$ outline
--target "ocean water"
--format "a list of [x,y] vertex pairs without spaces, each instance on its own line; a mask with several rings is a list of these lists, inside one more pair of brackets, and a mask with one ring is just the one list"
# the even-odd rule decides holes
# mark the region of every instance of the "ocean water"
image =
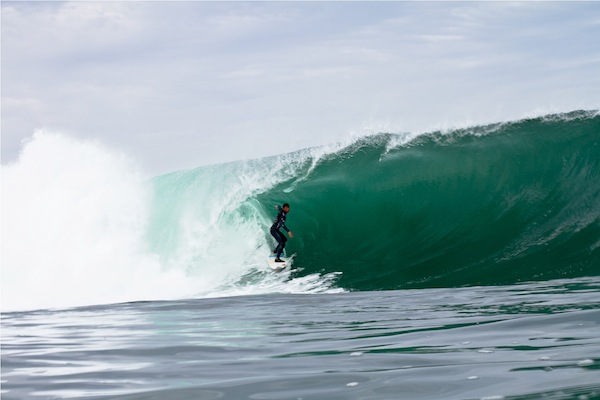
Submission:
[[[576,112],[441,132],[382,134],[278,156],[203,167],[150,178],[144,176],[127,157],[95,142],[82,142],[57,133],[37,132],[25,146],[17,164],[2,167],[2,363],[1,394],[3,399],[413,399],[600,399],[600,116],[596,110]],[[293,270],[273,274],[264,263],[273,243],[267,232],[277,204],[291,203],[288,225],[295,235],[286,249],[295,256]]]

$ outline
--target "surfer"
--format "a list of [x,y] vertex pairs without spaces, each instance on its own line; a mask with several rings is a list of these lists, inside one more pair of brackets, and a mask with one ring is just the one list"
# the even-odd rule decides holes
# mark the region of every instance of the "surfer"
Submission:
[[271,235],[277,240],[278,244],[274,252],[276,256],[275,262],[285,262],[279,258],[286,244],[287,240],[283,234],[279,229],[284,228],[290,238],[293,238],[293,233],[287,228],[285,224],[286,216],[290,208],[288,203],[285,203],[281,208],[278,204],[275,209],[279,210],[278,214],[270,230]]

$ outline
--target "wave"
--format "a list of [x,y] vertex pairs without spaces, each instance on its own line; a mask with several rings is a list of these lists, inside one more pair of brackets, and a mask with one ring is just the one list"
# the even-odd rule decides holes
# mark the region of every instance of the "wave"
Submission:
[[262,205],[286,200],[294,207],[289,219],[299,238],[289,245],[297,252],[297,263],[309,271],[342,271],[339,283],[342,287],[357,290],[374,290],[413,287],[508,284],[524,281],[600,275],[600,118],[597,112],[576,112],[566,114],[445,132],[433,132],[405,142],[402,135],[382,134],[364,139],[320,161],[309,178],[300,183],[289,193],[284,192],[290,182],[284,182],[257,197]]
[[[508,284],[525,281],[600,275],[600,117],[597,111],[579,111],[525,120],[416,135],[384,133],[358,139],[348,144],[336,144],[268,158],[202,167],[146,179],[127,158],[97,143],[76,141],[59,134],[39,132],[25,146],[17,164],[3,167],[2,307],[11,309],[59,307],[126,301],[280,292],[295,293]],[[288,252],[295,254],[294,272],[276,275],[267,270],[264,260],[274,242],[267,231],[275,214],[274,205],[285,202],[293,206],[287,221],[296,236],[288,242]]]

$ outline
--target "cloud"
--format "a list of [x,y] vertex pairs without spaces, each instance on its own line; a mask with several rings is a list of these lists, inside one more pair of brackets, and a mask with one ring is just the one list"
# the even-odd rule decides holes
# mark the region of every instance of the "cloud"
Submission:
[[340,140],[365,127],[386,126],[394,130],[422,130],[433,126],[458,124],[466,120],[480,123],[519,117],[532,110],[551,108],[566,111],[573,107],[598,107],[600,52],[598,41],[600,8],[597,3],[349,2],[50,2],[30,3],[2,2],[2,107],[2,162],[15,161],[21,140],[40,128],[68,131],[71,135],[97,138],[138,158],[154,173],[243,158],[252,158]]

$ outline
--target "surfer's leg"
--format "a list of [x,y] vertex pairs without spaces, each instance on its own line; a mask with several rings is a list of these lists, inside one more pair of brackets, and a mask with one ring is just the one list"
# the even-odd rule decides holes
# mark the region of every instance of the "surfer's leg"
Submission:
[[281,234],[278,230],[271,229],[270,231],[271,235],[275,238],[278,243],[280,242],[280,238],[279,238]]
[[274,236],[278,243],[278,245],[276,249],[276,258],[279,259],[281,254],[282,253],[285,246],[285,244],[287,240],[283,234],[279,231],[277,230],[273,231],[272,229],[271,234]]
[[277,245],[274,251],[274,253],[279,254],[280,249],[281,245],[281,233],[277,230],[275,230],[271,229],[270,233],[276,240],[278,244]]
[[279,259],[284,248],[285,248],[286,241],[287,239],[282,235],[284,234],[279,233],[279,238],[280,240],[276,250],[276,258]]

